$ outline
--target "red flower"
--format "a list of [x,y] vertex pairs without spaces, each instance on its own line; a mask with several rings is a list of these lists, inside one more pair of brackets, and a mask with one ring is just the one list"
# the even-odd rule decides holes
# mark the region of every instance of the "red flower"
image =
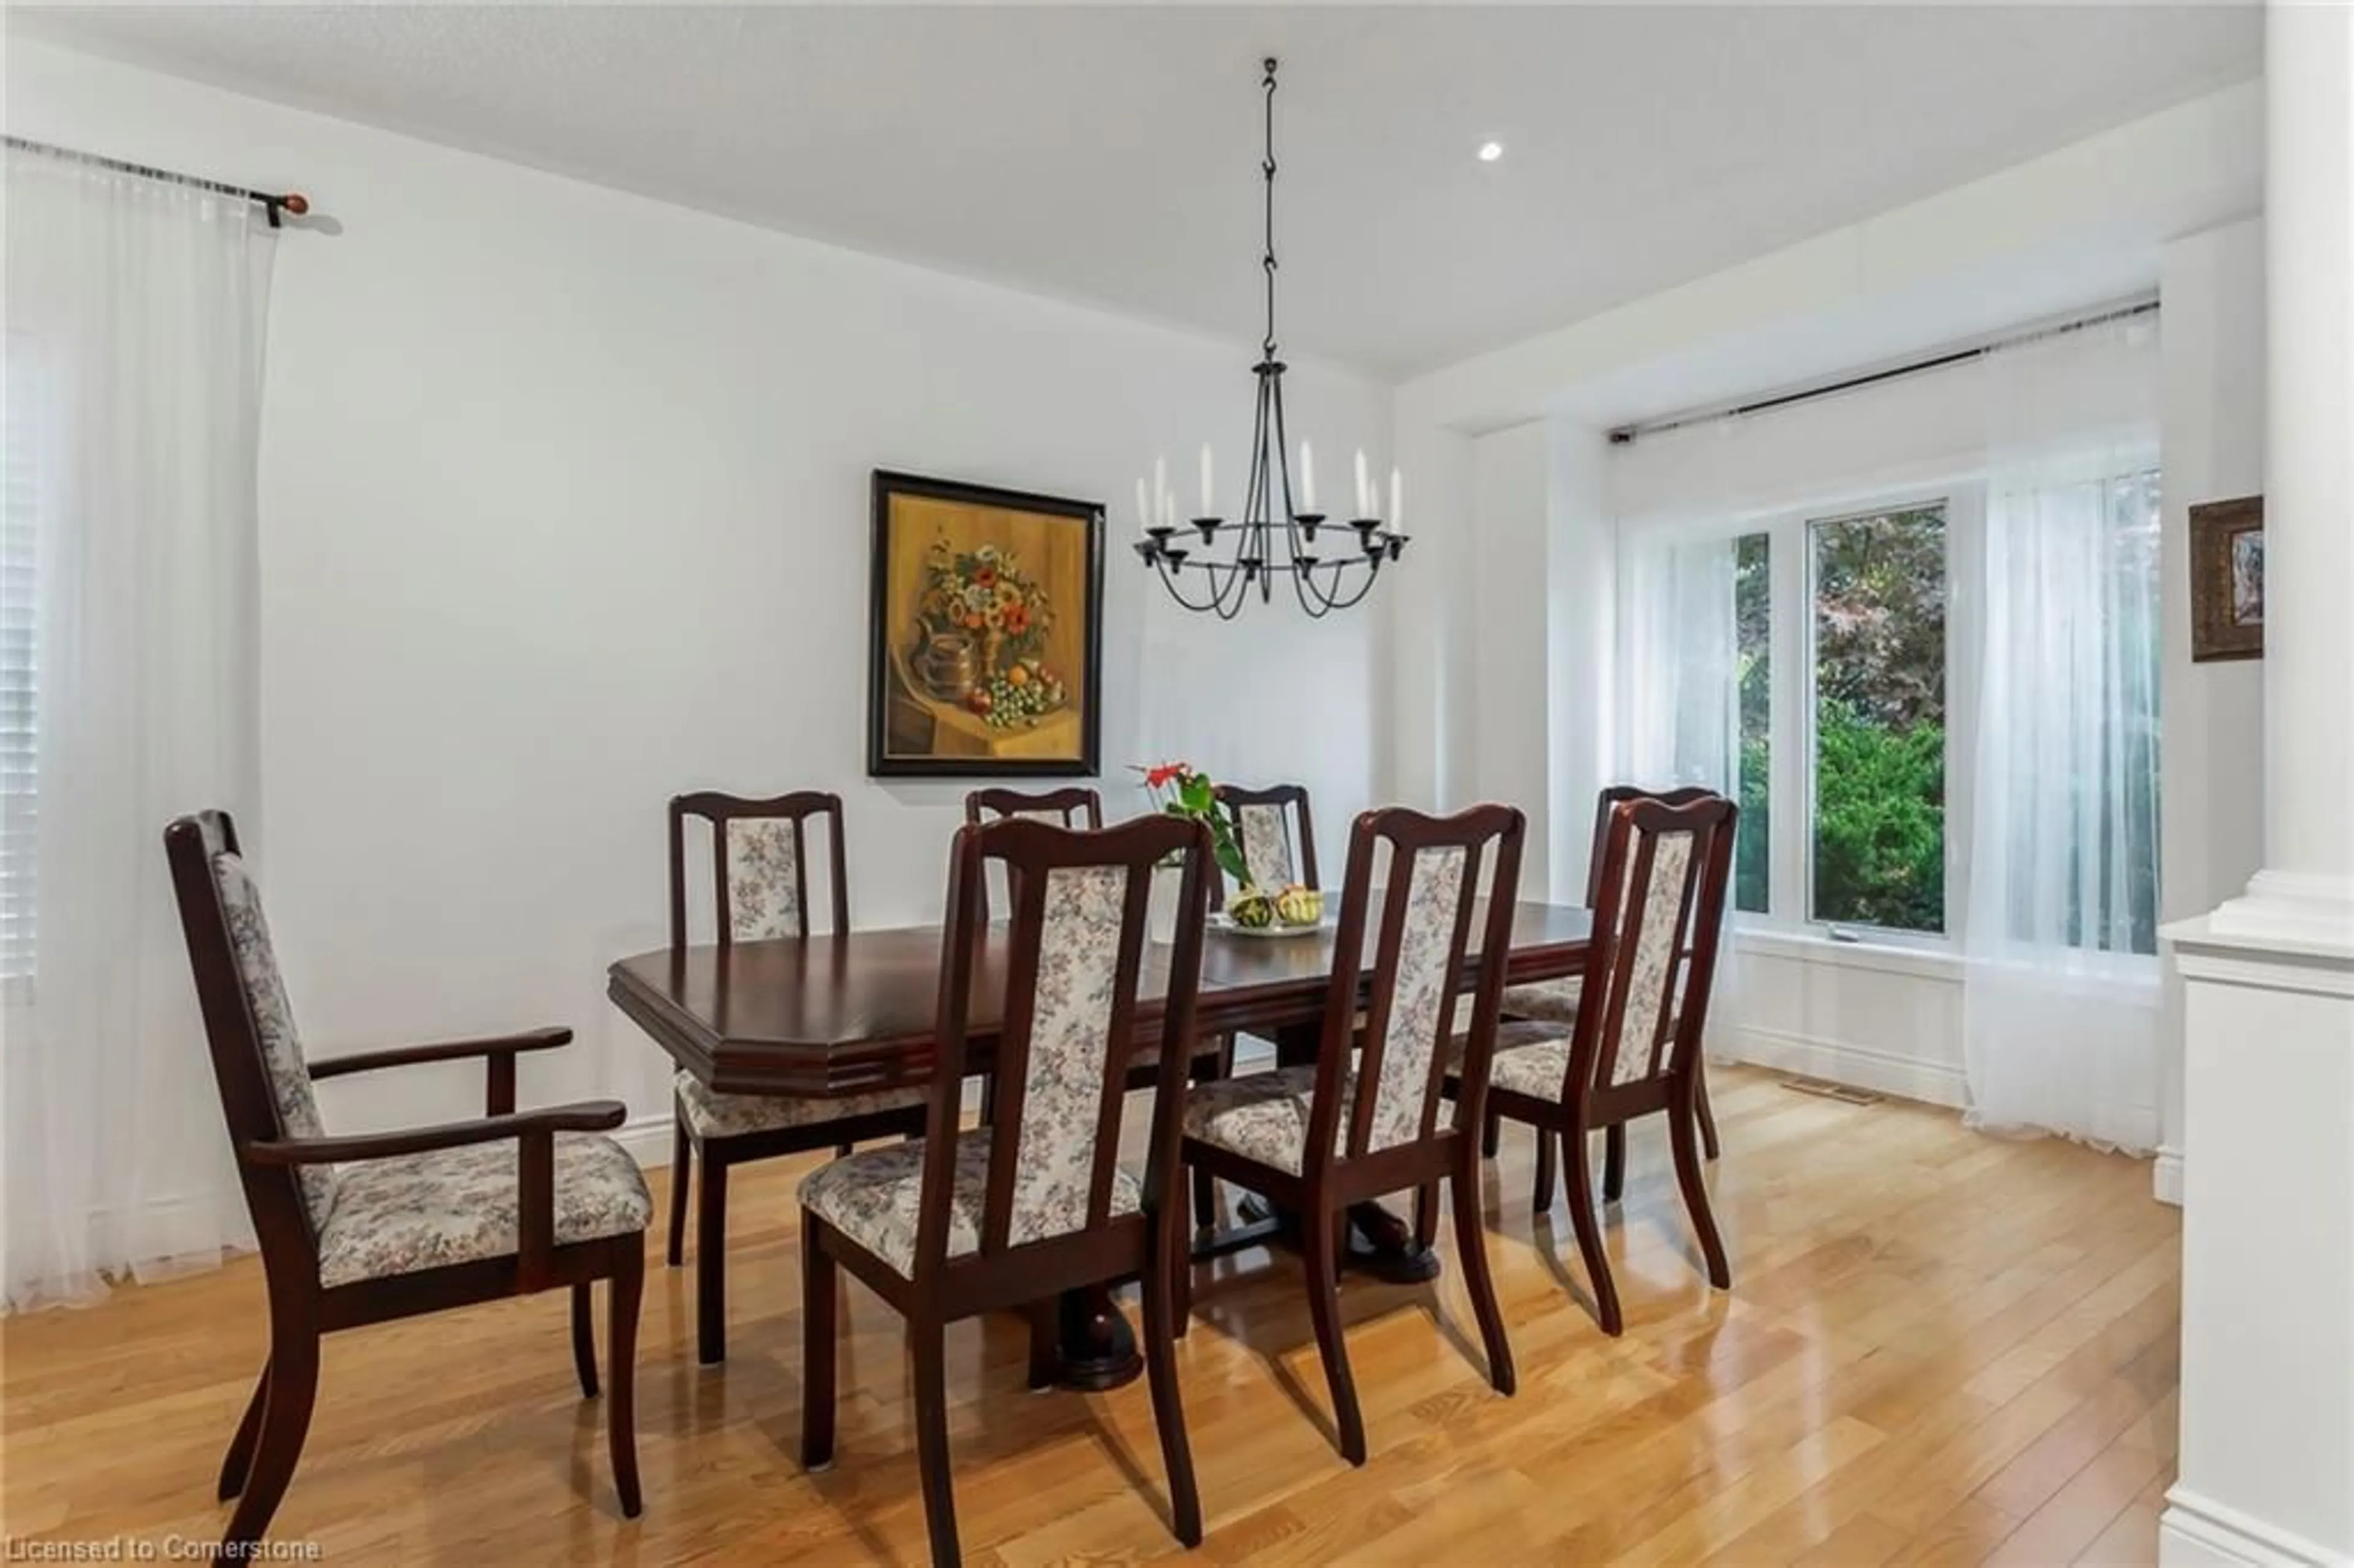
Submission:
[[978,568],[974,574],[973,580],[976,586],[986,588],[993,587],[997,578],[996,569],[992,567],[984,566]]
[[1164,764],[1146,771],[1146,783],[1150,789],[1161,789],[1176,779],[1189,776],[1193,770],[1188,764],[1177,762]]
[[1002,630],[1011,635],[1019,636],[1027,630],[1030,620],[1030,612],[1026,607],[1017,602],[1001,607],[999,618]]

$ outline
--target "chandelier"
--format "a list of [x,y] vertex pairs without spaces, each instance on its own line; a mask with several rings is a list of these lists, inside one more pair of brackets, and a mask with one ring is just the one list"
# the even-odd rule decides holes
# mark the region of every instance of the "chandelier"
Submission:
[[1156,460],[1150,490],[1140,477],[1136,493],[1144,535],[1134,547],[1180,606],[1232,620],[1241,611],[1255,586],[1261,602],[1271,602],[1279,581],[1288,581],[1303,609],[1313,618],[1355,605],[1368,594],[1384,562],[1398,560],[1409,537],[1399,530],[1402,482],[1393,468],[1385,518],[1378,488],[1370,482],[1363,451],[1355,454],[1355,515],[1342,522],[1317,511],[1312,451],[1304,440],[1299,447],[1300,489],[1294,496],[1281,383],[1287,366],[1278,358],[1275,315],[1278,263],[1274,244],[1274,102],[1278,60],[1264,60],[1266,150],[1264,158],[1266,326],[1257,364],[1255,422],[1241,513],[1233,522],[1215,514],[1212,449],[1205,442],[1200,457],[1201,513],[1181,527],[1164,460]]

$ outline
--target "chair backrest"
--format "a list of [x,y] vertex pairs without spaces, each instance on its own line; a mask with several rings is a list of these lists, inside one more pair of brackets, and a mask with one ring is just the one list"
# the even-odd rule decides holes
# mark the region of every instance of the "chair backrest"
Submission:
[[[1216,798],[1229,808],[1244,863],[1257,886],[1272,892],[1295,882],[1311,887],[1320,886],[1309,792],[1302,785],[1283,784],[1259,789],[1224,784],[1217,786]],[[1223,873],[1218,873],[1215,886],[1222,900],[1225,893]]]
[[[1479,1111],[1499,1012],[1517,893],[1526,821],[1519,809],[1490,803],[1445,818],[1397,807],[1362,814],[1352,826],[1305,1161],[1310,1171],[1334,1160],[1356,1160],[1467,1130]],[[1450,1122],[1440,1124],[1444,1084],[1475,911],[1483,894],[1488,900],[1472,1000],[1471,1044],[1460,1076],[1467,1088]],[[1367,991],[1355,1094],[1345,1130],[1339,1124],[1341,1076],[1349,1068],[1361,986]],[[1386,883],[1377,890],[1372,883],[1379,848],[1389,850]],[[1376,937],[1369,986],[1363,972],[1368,928]],[[1482,868],[1492,849],[1492,867],[1482,886]]]
[[1565,1095],[1673,1080],[1695,1061],[1704,1026],[1722,929],[1738,810],[1728,799],[1703,792],[1703,798],[1679,804],[1647,798],[1623,801],[1612,809],[1594,909],[1594,933],[1573,1037]]
[[1031,792],[1004,788],[986,788],[970,791],[965,798],[965,813],[968,825],[1009,818],[1050,820],[1066,828],[1098,829],[1103,825],[1100,795],[1095,789],[1076,786],[1041,792]]
[[207,811],[173,820],[164,832],[165,848],[223,1110],[251,1214],[267,1254],[276,1237],[300,1235],[312,1248],[336,1200],[336,1176],[333,1166],[274,1167],[247,1162],[243,1150],[254,1142],[323,1136],[309,1070],[262,912],[260,892],[240,849],[233,821],[224,812]]
[[[916,1255],[917,1271],[943,1264],[955,1173],[954,1142],[968,1059],[968,1016],[977,961],[986,938],[1005,990],[994,1063],[993,1121],[978,1256],[1101,1227],[1109,1218],[1126,1087],[1139,1053],[1157,1047],[1160,1056],[1146,1177],[1147,1207],[1158,1211],[1174,1177],[1185,1078],[1193,1044],[1209,840],[1202,823],[1157,815],[1101,831],[1075,832],[1021,818],[963,828],[952,846],[937,1030],[937,1054]],[[1182,881],[1159,1038],[1139,1040],[1132,1026],[1154,869],[1175,854]],[[981,894],[989,863],[1002,864],[1014,891],[1010,928],[991,938]]]
[[808,824],[816,818],[829,838],[832,930],[837,935],[849,929],[846,860],[841,797],[831,792],[799,791],[767,799],[750,799],[716,791],[700,791],[673,797],[669,805],[670,940],[674,948],[686,945],[686,821],[692,816],[710,823],[716,940],[722,947],[734,942],[811,935]]
[[1621,784],[1606,787],[1597,793],[1591,842],[1586,897],[1588,909],[1596,906],[1603,883],[1604,863],[1616,807],[1628,801],[1652,800],[1678,807],[1718,797],[1716,792],[1702,787],[1683,787],[1656,791],[1638,785]]
[[[985,788],[970,791],[965,798],[965,815],[968,825],[1003,820],[1019,819],[1051,822],[1067,829],[1100,829],[1103,824],[1100,795],[1095,789],[1075,786],[1034,793],[1007,788]],[[981,895],[985,916],[998,906],[994,889],[985,885]],[[1001,868],[998,877],[1009,882],[1014,872],[1010,866]]]

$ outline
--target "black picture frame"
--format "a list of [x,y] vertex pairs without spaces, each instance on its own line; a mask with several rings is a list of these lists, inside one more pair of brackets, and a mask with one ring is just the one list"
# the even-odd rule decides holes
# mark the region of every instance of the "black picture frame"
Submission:
[[[867,773],[875,778],[997,779],[1100,776],[1105,514],[1100,503],[879,469],[872,475],[871,503]],[[982,717],[970,711],[970,688],[989,679],[980,642],[966,651],[972,662],[917,650],[918,638],[955,641],[954,630],[928,632],[915,617],[894,614],[894,577],[907,594],[907,551],[926,552],[931,546],[899,538],[894,507],[903,499],[1021,514],[1051,529],[1064,525],[1081,531],[1076,556],[1057,542],[1045,554],[1066,564],[1076,559],[1081,605],[1066,604],[1069,571],[1055,572],[1044,585],[1055,617],[1077,616],[1078,688],[1068,706],[1077,729],[1076,747],[1042,756],[1024,747],[1048,738],[1034,731],[993,739]],[[963,700],[945,695],[969,676]],[[1055,683],[1068,686],[1068,671],[1054,671]],[[1055,721],[1052,714],[1038,721],[1039,731]],[[1034,525],[1019,531],[1038,537]]]

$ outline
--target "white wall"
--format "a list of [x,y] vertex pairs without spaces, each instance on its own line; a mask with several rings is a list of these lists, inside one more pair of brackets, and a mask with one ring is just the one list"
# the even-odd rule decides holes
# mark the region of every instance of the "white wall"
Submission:
[[[1107,501],[1112,508],[1105,616],[1104,787],[1113,811],[1137,804],[1124,765],[1182,755],[1225,777],[1308,782],[1336,866],[1350,818],[1370,802],[1377,614],[1311,621],[1276,606],[1225,626],[1171,608],[1129,552],[1132,478],[1163,450],[1189,479],[1194,442],[1214,438],[1238,473],[1255,352],[880,260],[37,45],[15,44],[7,58],[7,129],[48,142],[307,191],[338,231],[288,232],[279,245],[262,450],[262,869],[297,1010],[315,1050],[560,1021],[580,1028],[581,1044],[525,1067],[531,1098],[621,1094],[640,1117],[667,1115],[662,1060],[602,1000],[606,963],[663,940],[663,801],[683,788],[837,789],[847,800],[854,918],[864,926],[935,920],[962,785],[870,783],[864,776],[869,470],[885,465]],[[1388,450],[1388,393],[1362,380],[1299,366],[1289,396],[1292,433],[1331,452]],[[329,1100],[329,1119],[346,1125],[467,1114],[480,1089],[455,1070]]]
[[1473,736],[1463,791],[1470,798],[1519,804],[1530,819],[1522,853],[1522,886],[1532,896],[1545,896],[1551,879],[1553,826],[1547,808],[1551,694],[1545,565],[1548,557],[1548,446],[1545,424],[1538,421],[1481,437],[1472,443],[1473,503],[1470,535],[1471,612],[1469,629],[1475,667],[1488,673],[1469,693]]
[[[2257,661],[2191,663],[2189,507],[2198,503],[2263,492],[2265,436],[2265,300],[2263,223],[2253,218],[2185,237],[2167,246],[2162,272],[2164,385],[2163,569],[2166,582],[2162,687],[2162,916],[2166,923],[2191,918],[2238,895],[2262,864],[2264,725],[2262,665]],[[2156,1178],[2160,1196],[2181,1201],[2183,981],[2168,964],[2161,1041],[2161,1145]]]

